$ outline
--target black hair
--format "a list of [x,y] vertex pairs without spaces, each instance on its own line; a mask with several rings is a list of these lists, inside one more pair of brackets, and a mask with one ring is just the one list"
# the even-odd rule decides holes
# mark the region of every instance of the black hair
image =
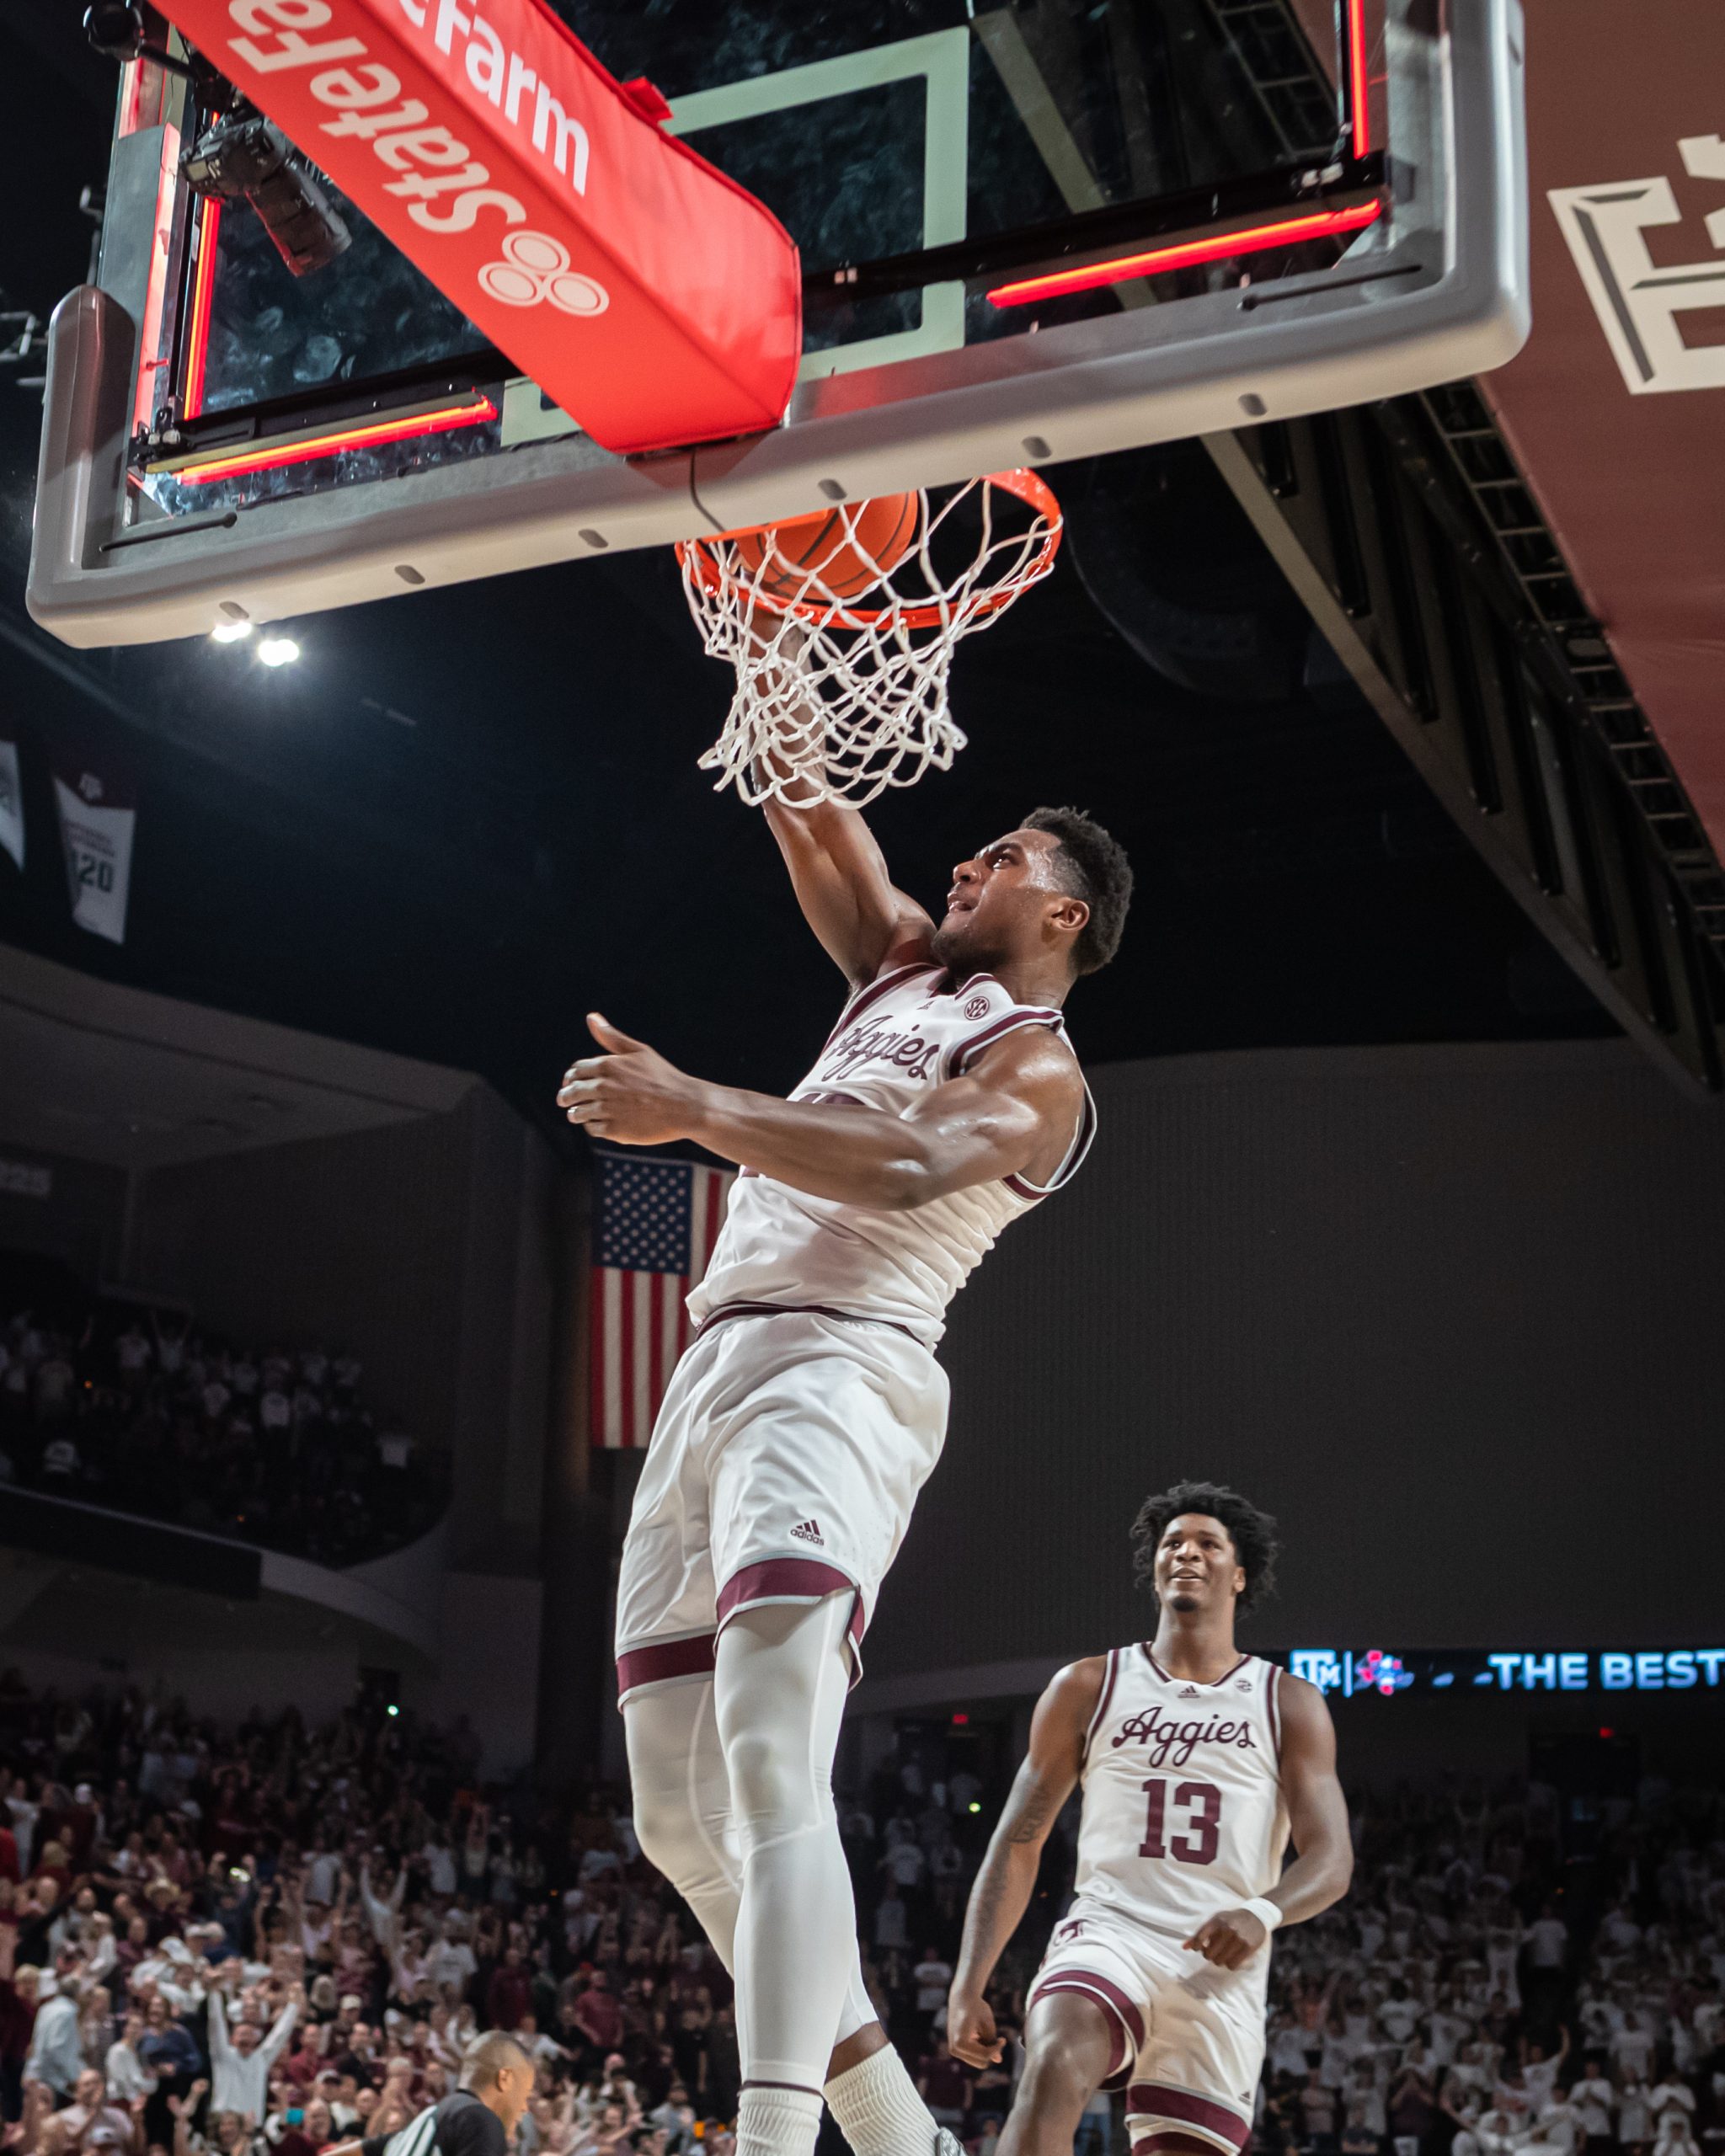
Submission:
[[1274,1591],[1276,1560],[1280,1548],[1274,1519],[1231,1488],[1206,1481],[1182,1481],[1146,1500],[1130,1529],[1135,1582],[1154,1593],[1155,1555],[1169,1522],[1187,1513],[1202,1514],[1216,1519],[1228,1532],[1247,1580],[1236,1603],[1242,1613],[1255,1606]]
[[1090,907],[1090,918],[1076,942],[1075,971],[1081,976],[1099,969],[1114,958],[1120,941],[1133,888],[1133,873],[1124,851],[1116,840],[1087,813],[1072,807],[1053,808],[1039,806],[1023,819],[1020,828],[1046,832],[1059,840],[1056,858],[1064,873],[1068,894],[1083,899]]

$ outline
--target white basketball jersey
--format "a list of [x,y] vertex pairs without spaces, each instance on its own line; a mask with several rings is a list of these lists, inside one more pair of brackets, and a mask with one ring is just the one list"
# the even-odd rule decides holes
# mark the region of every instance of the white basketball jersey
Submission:
[[1173,1678],[1158,1666],[1147,1646],[1135,1645],[1112,1650],[1085,1748],[1076,1896],[1182,1941],[1212,1914],[1268,1892],[1279,1880],[1289,1830],[1279,1780],[1279,1726],[1276,1665],[1247,1656],[1210,1685]]
[[[1094,1134],[1094,1109],[1087,1087],[1073,1142],[1053,1180],[1043,1187],[1014,1175],[900,1211],[878,1210],[813,1197],[746,1169],[732,1183],[726,1219],[703,1280],[687,1299],[697,1325],[732,1306],[766,1305],[877,1319],[897,1324],[931,1346],[940,1338],[949,1301],[1007,1224],[1071,1179]],[[1018,1005],[992,976],[977,974],[954,986],[939,966],[920,963],[891,970],[852,995],[814,1066],[789,1097],[793,1100],[873,1107],[901,1118],[933,1086],[962,1074],[988,1046],[1011,1032],[1033,1024],[1065,1033],[1059,1010]]]

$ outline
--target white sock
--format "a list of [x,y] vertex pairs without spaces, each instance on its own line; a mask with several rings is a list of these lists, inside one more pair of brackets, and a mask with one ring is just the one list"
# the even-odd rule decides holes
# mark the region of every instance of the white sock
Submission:
[[815,2091],[772,2086],[745,2087],[741,2093],[737,2126],[736,2156],[813,2156],[823,2108],[821,2095]]
[[829,2108],[856,2156],[932,2156],[938,2128],[895,2049],[889,2045],[829,2081],[824,2091]]

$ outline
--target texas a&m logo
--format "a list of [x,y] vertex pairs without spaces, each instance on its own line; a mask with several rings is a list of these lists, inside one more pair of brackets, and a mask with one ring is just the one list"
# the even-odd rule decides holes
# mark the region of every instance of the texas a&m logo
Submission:
[[[1649,230],[1685,221],[1669,179],[1661,176],[1549,190],[1549,198],[1583,283],[1632,395],[1725,387],[1725,344],[1685,340],[1680,318],[1687,310],[1717,308],[1725,286],[1725,253],[1683,263],[1655,263],[1646,235]],[[1675,145],[1684,168],[1693,179],[1725,183],[1725,143],[1717,133],[1683,138]],[[1725,250],[1725,194],[1719,206],[1705,217],[1706,233],[1714,249]]]

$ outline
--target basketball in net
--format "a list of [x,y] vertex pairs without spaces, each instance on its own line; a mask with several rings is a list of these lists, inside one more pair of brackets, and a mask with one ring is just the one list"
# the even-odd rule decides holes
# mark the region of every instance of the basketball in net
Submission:
[[1062,533],[1060,506],[1045,481],[1032,471],[1013,469],[948,487],[879,497],[779,523],[684,542],[676,549],[692,611],[709,654],[733,664],[737,684],[723,733],[700,762],[747,801],[842,799],[862,807],[889,787],[911,785],[930,768],[948,769],[965,739],[949,712],[948,689],[953,653],[962,638],[989,624],[1052,569]]
[[872,498],[849,511],[839,507],[782,524],[737,533],[734,542],[739,566],[763,592],[782,600],[793,601],[801,597],[813,576],[836,596],[854,600],[868,591],[879,575],[897,566],[916,537],[921,503],[914,492]]

